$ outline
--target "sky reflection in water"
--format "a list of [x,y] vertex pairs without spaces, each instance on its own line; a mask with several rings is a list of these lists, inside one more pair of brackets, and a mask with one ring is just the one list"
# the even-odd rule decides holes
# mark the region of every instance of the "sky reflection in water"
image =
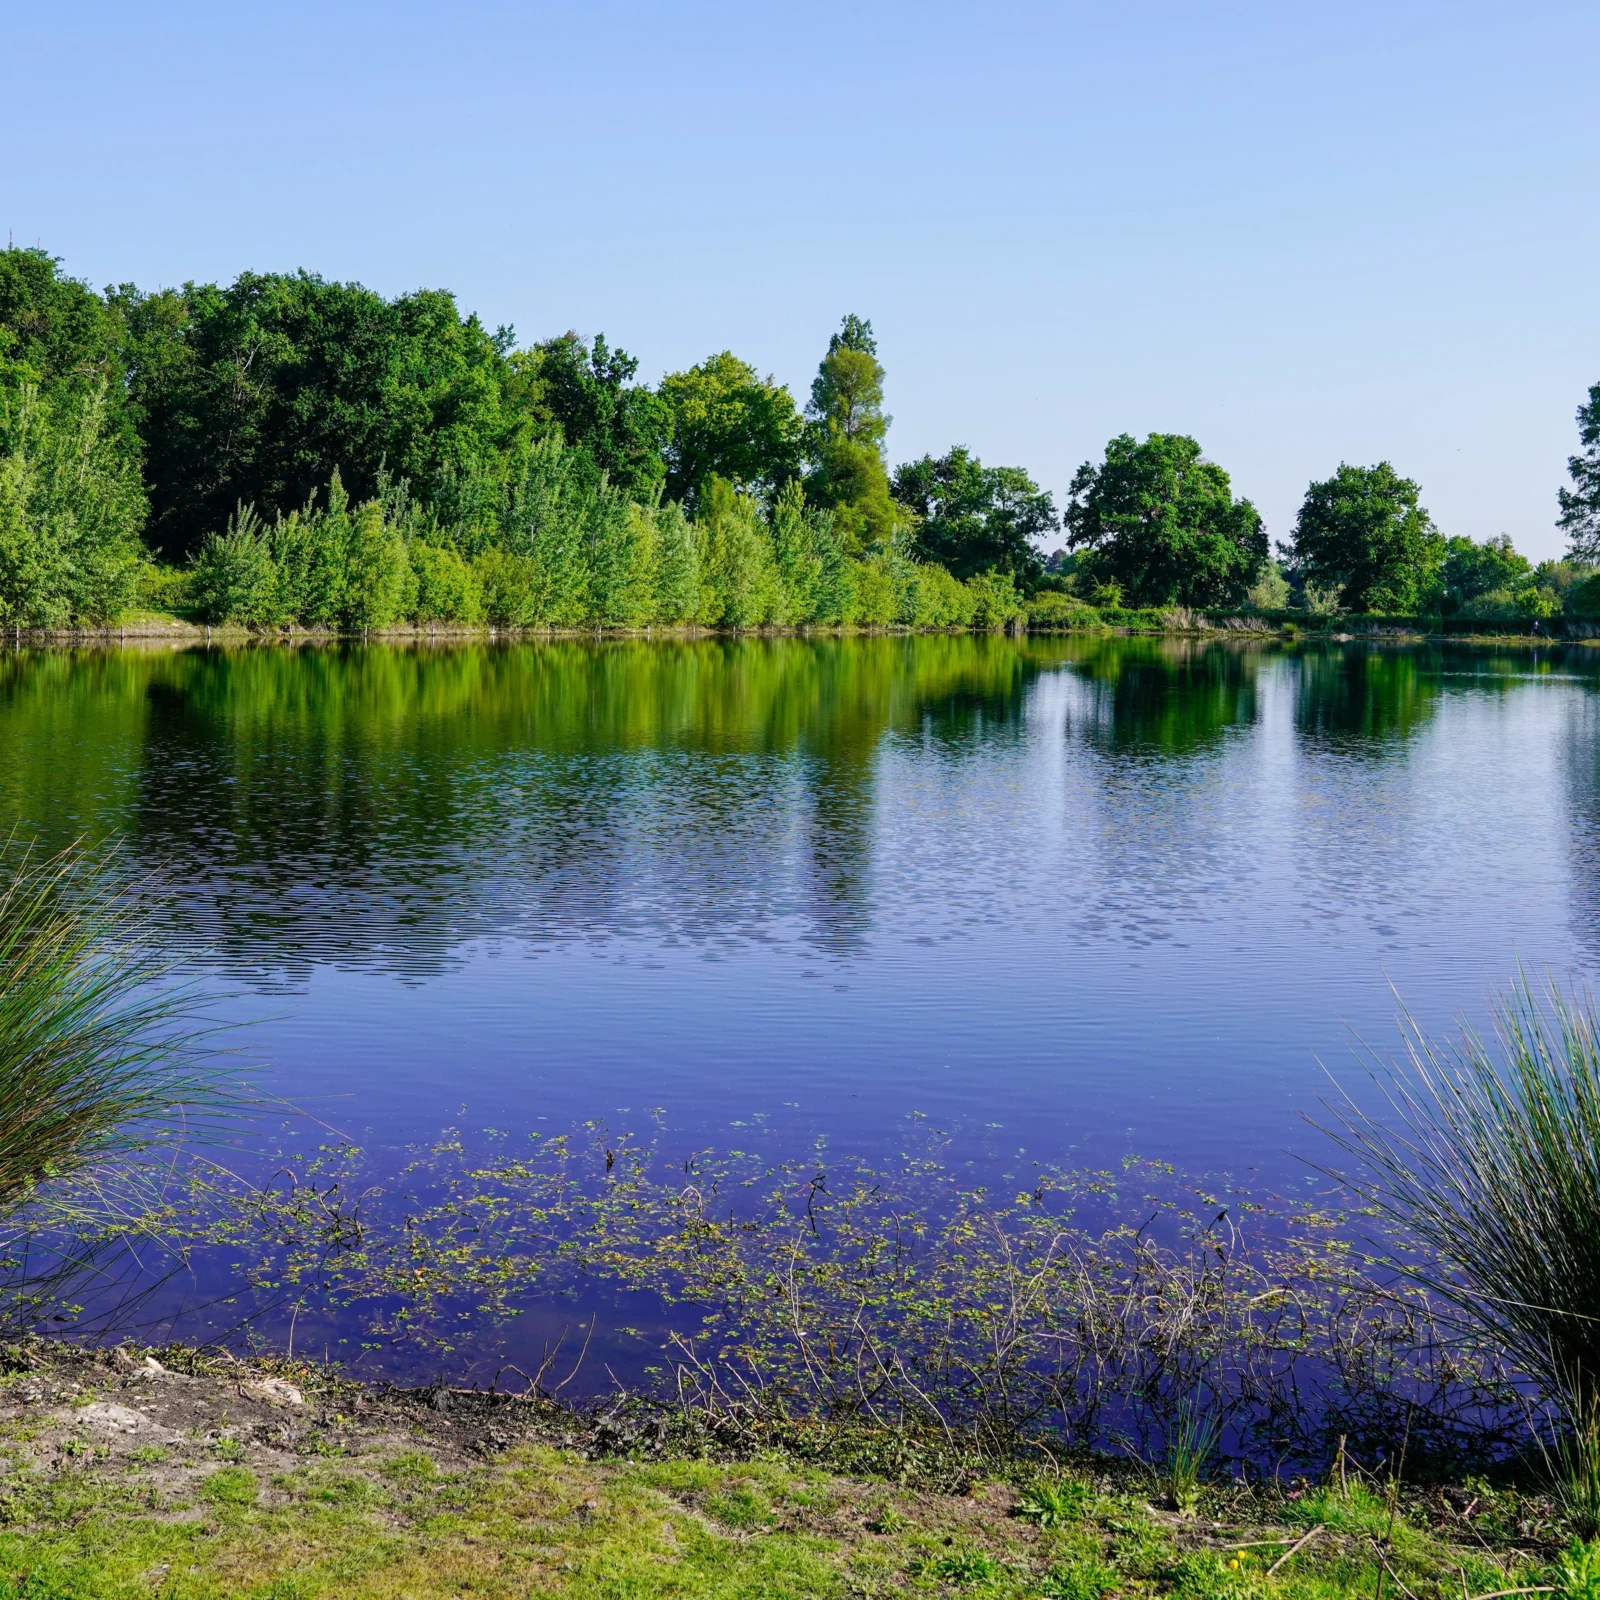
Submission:
[[164,867],[182,888],[164,934],[226,988],[277,1093],[378,1146],[425,1137],[443,1125],[546,1130],[596,1116],[635,1126],[656,1106],[683,1146],[766,1136],[789,1151],[820,1134],[862,1153],[895,1149],[907,1111],[963,1126],[982,1165],[1110,1160],[1128,1151],[1299,1184],[1317,1140],[1299,1118],[1327,1088],[1317,1059],[1349,1076],[1353,1035],[1391,1047],[1397,994],[1427,1026],[1482,1009],[1517,963],[1586,977],[1600,952],[1597,652],[1261,646],[1176,640],[929,638],[25,654],[0,658],[0,813],[49,839],[117,832],[138,864]]

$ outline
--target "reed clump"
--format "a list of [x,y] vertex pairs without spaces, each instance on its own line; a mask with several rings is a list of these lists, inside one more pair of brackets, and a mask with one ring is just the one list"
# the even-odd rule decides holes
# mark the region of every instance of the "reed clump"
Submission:
[[1600,1022],[1593,997],[1520,978],[1494,1007],[1487,1035],[1467,1027],[1449,1044],[1436,1044],[1407,1019],[1404,1058],[1374,1075],[1382,1090],[1382,1107],[1369,1113],[1347,1099],[1338,1109],[1334,1136],[1362,1165],[1346,1179],[1396,1225],[1414,1253],[1400,1265],[1470,1329],[1503,1349],[1510,1367],[1533,1381],[1539,1403],[1553,1413],[1554,1440],[1545,1448],[1560,1497],[1576,1525],[1600,1533]]
[[15,1214],[47,1179],[81,1178],[90,1167],[128,1156],[173,1133],[177,1115],[207,1117],[221,1108],[224,1099],[192,990],[169,983],[167,965],[148,937],[148,886],[133,885],[118,867],[114,852],[77,846],[49,855],[13,839],[0,848],[0,1220]]
[[1600,1030],[1593,1001],[1520,980],[1495,1008],[1488,1037],[1466,1028],[1455,1042],[1441,1047],[1408,1022],[1404,1060],[1381,1078],[1386,1111],[1371,1116],[1346,1101],[1334,1136],[1369,1169],[1348,1178],[1445,1269],[1416,1266],[1432,1290],[1501,1342],[1516,1366],[1569,1407],[1568,1420],[1579,1420],[1600,1382]]

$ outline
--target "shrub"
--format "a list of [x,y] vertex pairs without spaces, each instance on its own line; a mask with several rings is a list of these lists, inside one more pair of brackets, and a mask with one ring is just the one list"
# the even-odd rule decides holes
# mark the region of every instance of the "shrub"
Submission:
[[999,630],[1012,621],[1024,620],[1027,614],[1025,604],[1015,588],[1013,580],[1009,573],[990,572],[977,575],[967,581],[975,599],[973,626]]
[[496,548],[484,551],[472,565],[480,586],[484,619],[499,626],[525,627],[534,625],[539,620],[540,571],[532,558],[515,554],[507,550]]
[[83,395],[47,400],[31,385],[0,390],[0,622],[31,627],[110,623],[133,604],[145,558],[139,535],[147,507],[136,460],[119,444],[108,421],[105,386]]
[[976,610],[977,598],[971,587],[957,579],[941,564],[926,562],[911,564],[906,585],[910,600],[909,615],[904,619],[913,625],[939,627],[970,626]]
[[280,610],[277,567],[269,544],[253,507],[241,507],[223,533],[206,536],[188,574],[188,585],[195,609],[203,620],[216,624],[264,625],[278,621]]
[[418,584],[410,564],[405,541],[398,528],[386,518],[380,501],[364,502],[350,520],[344,598],[339,621],[352,628],[384,628],[394,623],[414,607]]
[[149,562],[140,569],[138,586],[134,602],[139,609],[176,614],[189,610],[195,606],[191,570]]
[[1039,628],[1072,628],[1093,626],[1101,620],[1098,610],[1075,596],[1057,591],[1042,591],[1028,602],[1027,614],[1030,625]]
[[409,549],[409,561],[417,583],[411,615],[419,622],[440,622],[459,625],[470,625],[479,621],[483,613],[483,590],[479,575],[452,546],[437,546],[416,542]]
[[874,557],[854,564],[853,600],[849,620],[859,626],[887,626],[899,620],[895,576],[888,558]]

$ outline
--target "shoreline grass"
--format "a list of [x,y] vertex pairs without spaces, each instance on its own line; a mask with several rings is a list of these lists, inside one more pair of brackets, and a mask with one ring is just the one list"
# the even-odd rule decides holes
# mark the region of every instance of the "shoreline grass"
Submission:
[[1576,1544],[1556,1509],[1535,1492],[1485,1481],[1395,1486],[1348,1463],[1341,1479],[1207,1483],[1189,1516],[1165,1507],[1154,1475],[1126,1461],[1019,1462],[949,1479],[827,1467],[777,1439],[758,1452],[732,1452],[622,1431],[609,1413],[471,1391],[366,1389],[307,1363],[239,1362],[184,1349],[91,1351],[36,1342],[8,1348],[0,1393],[0,1596],[8,1600],[424,1600],[558,1600],[866,1600],[898,1595],[977,1596],[987,1600],[1111,1600],[1111,1596],[1224,1600],[1370,1600],[1381,1581],[1420,1600],[1546,1587],[1564,1600],[1589,1600],[1600,1547]]

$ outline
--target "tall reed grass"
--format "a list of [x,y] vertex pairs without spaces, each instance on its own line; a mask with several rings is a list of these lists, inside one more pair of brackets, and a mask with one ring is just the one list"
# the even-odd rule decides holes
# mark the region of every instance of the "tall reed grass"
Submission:
[[1348,1099],[1336,1109],[1335,1139],[1362,1165],[1346,1179],[1391,1219],[1435,1267],[1410,1266],[1428,1288],[1504,1349],[1510,1365],[1535,1381],[1573,1436],[1590,1432],[1600,1398],[1600,1023],[1593,998],[1520,978],[1494,1007],[1488,1036],[1467,1028],[1454,1043],[1440,1045],[1407,1020],[1405,1058],[1378,1076],[1384,1105],[1370,1114]]
[[210,1030],[198,1019],[194,989],[171,983],[167,964],[150,941],[138,885],[119,868],[113,851],[73,847],[51,856],[12,839],[0,847],[0,1221],[14,1214],[45,1180],[83,1176],[86,1167],[128,1156],[171,1134],[183,1119],[211,1118],[228,1099],[218,1077]]

